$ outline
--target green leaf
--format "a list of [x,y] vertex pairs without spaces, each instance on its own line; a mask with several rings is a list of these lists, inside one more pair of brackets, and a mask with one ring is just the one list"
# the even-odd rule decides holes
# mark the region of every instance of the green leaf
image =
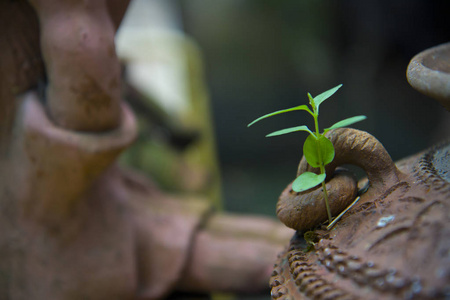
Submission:
[[317,111],[321,103],[330,97],[341,87],[342,87],[342,84],[341,84],[337,86],[318,95],[319,96],[314,97],[314,101],[317,108]]
[[305,105],[301,105],[299,106],[287,109],[281,110],[271,113],[270,113],[258,118],[249,124],[248,123],[248,127],[261,120],[275,115],[292,111],[300,110],[304,110],[308,112],[312,115],[312,113],[309,108]]
[[270,137],[275,136],[286,134],[299,131],[305,131],[311,134],[312,135],[314,135],[310,129],[307,126],[303,125],[302,126],[292,127],[293,128],[288,128],[270,133],[271,134],[266,135],[266,137]]
[[320,174],[318,175],[314,173],[310,172],[305,172],[300,175],[300,176],[296,178],[292,184],[292,189],[296,192],[302,192],[314,187],[321,183],[325,180],[326,176],[326,174]]
[[366,119],[367,117],[363,115],[359,115],[361,116],[356,116],[345,119],[340,121],[336,123],[330,127],[324,130],[325,131],[327,131],[333,129],[349,126],[350,125],[361,121]]
[[329,139],[322,135],[317,138],[314,136],[310,135],[305,141],[303,148],[303,153],[308,163],[313,167],[320,167],[323,162],[323,166],[327,165],[334,159],[335,151],[333,145]]
[[314,111],[314,107],[316,106],[314,99],[310,93],[306,94],[308,95],[309,101],[310,104]]

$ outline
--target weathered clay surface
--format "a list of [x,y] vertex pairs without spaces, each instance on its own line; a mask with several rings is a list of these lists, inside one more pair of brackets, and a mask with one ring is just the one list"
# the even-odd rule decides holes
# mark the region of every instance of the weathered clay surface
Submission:
[[[335,157],[331,163],[326,166],[327,176],[332,177],[331,174],[338,166],[345,164],[355,165],[363,169],[366,173],[372,188],[369,192],[374,193],[383,190],[400,180],[401,174],[393,162],[390,156],[381,143],[373,136],[366,132],[350,128],[340,128],[327,132],[326,136],[334,145],[336,152]],[[318,171],[309,166],[304,158],[300,162],[297,176],[306,171]]]
[[[292,182],[282,193],[277,204],[277,216],[285,225],[293,229],[302,231],[310,229],[327,220],[327,215],[324,197],[323,196],[323,190],[321,186],[314,189],[299,193],[292,191]],[[333,216],[337,215],[343,210],[355,199],[357,192],[357,186],[356,179],[348,172],[342,171],[333,173],[333,179],[326,184],[328,193],[330,209]]]
[[[326,135],[334,145],[336,152],[333,162],[326,166],[327,178],[327,188],[329,195],[329,202],[332,216],[335,216],[352,203],[356,196],[357,192],[356,180],[347,172],[334,172],[339,165],[350,164],[358,166],[365,170],[370,183],[369,195],[377,196],[389,187],[399,182],[402,175],[395,165],[387,152],[378,140],[366,132],[348,128],[341,128],[329,131]],[[321,186],[301,193],[296,193],[292,190],[291,184],[282,192],[277,205],[277,216],[287,226],[294,229],[303,231],[314,227],[327,220],[327,215]],[[304,157],[299,164],[298,176],[307,171],[318,173],[319,170],[308,165]]]
[[397,163],[398,168],[402,175],[397,182],[385,184],[383,189],[373,193],[364,193],[358,204],[348,211],[331,231],[318,229],[313,251],[305,252],[306,245],[301,231],[295,235],[289,247],[279,256],[271,281],[273,299],[448,299],[450,290],[450,206],[450,183],[441,176],[443,171],[435,168],[434,162],[450,155],[450,146],[447,144]]

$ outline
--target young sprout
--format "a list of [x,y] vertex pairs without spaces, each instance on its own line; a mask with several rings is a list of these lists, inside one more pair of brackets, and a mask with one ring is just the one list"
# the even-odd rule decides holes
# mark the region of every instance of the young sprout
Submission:
[[280,130],[269,134],[265,137],[271,137],[299,131],[305,131],[310,134],[305,141],[303,147],[303,153],[306,160],[310,166],[320,169],[320,174],[316,174],[311,172],[304,172],[293,181],[292,188],[295,192],[302,192],[322,184],[325,202],[329,223],[333,222],[328,200],[328,195],[325,183],[326,175],[325,170],[325,166],[333,161],[335,154],[335,150],[332,143],[324,134],[329,130],[348,126],[355,123],[366,119],[366,116],[356,116],[342,120],[327,128],[320,134],[318,119],[319,113],[319,107],[323,102],[334,94],[342,85],[341,84],[315,97],[308,93],[309,102],[311,109],[306,105],[303,105],[270,113],[259,118],[248,124],[248,127],[263,119],[284,113],[299,110],[303,110],[307,112],[313,117],[315,129],[314,132],[304,125]]

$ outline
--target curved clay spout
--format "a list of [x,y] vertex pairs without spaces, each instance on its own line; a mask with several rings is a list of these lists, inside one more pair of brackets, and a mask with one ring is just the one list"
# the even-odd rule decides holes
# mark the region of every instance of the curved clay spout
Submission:
[[[374,195],[380,194],[393,184],[399,182],[400,172],[383,146],[376,138],[366,132],[347,128],[341,128],[330,131],[326,135],[334,145],[336,153],[334,160],[326,168],[327,178],[331,178],[327,183],[328,197],[332,215],[335,216],[349,205],[355,199],[357,191],[356,180],[346,172],[335,172],[336,168],[341,165],[350,164],[361,167],[366,173],[370,183],[370,187],[367,193]],[[277,205],[277,217],[287,226],[300,231],[310,229],[325,221],[327,217],[321,186],[301,193],[292,192],[291,184],[282,192]],[[310,167],[303,156],[298,169],[298,175],[308,171],[318,173],[318,169]]]

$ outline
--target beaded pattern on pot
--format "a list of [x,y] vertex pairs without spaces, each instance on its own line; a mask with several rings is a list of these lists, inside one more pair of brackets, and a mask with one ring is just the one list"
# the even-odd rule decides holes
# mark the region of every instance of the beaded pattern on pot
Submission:
[[417,165],[413,167],[414,175],[422,184],[428,188],[433,190],[442,192],[446,197],[450,197],[450,184],[441,178],[437,173],[433,166],[432,160],[435,153],[439,148],[438,146],[429,151],[420,158]]
[[[317,255],[319,264],[310,263],[305,252],[297,244],[292,244],[287,252],[284,252],[279,255],[279,259],[274,269],[270,282],[272,299],[276,300],[280,299],[284,300],[295,299],[299,299],[294,295],[299,294],[306,299],[340,300],[347,299],[359,299],[359,297],[351,294],[347,291],[326,280],[319,274],[318,268],[323,265],[329,272],[339,274],[343,278],[351,280],[360,286],[364,286],[372,288],[381,293],[388,293],[392,295],[397,295],[399,299],[428,299],[430,295],[422,294],[421,278],[416,276],[411,278],[404,276],[394,269],[384,269],[379,267],[374,263],[370,261],[364,261],[358,257],[347,253],[339,249],[327,240],[322,239],[315,245],[315,252]],[[292,280],[295,284],[287,284]]]
[[323,239],[321,239],[315,248],[318,256],[318,260],[331,272],[335,272],[345,278],[349,278],[359,285],[368,286],[381,292],[388,292],[392,294],[397,294],[403,298],[410,299],[417,295],[421,290],[420,278],[409,278],[402,275],[395,269],[384,269],[379,267],[374,263],[370,261],[363,261],[359,256],[350,255],[344,251],[340,250],[334,245]]
[[[287,251],[279,255],[279,260],[275,266],[270,282],[272,299],[289,300],[296,299],[295,294],[299,293],[309,299],[316,299],[331,300],[333,299],[346,300],[356,299],[346,291],[321,278],[317,272],[317,267],[307,262],[306,254],[299,245],[293,243]],[[296,284],[288,284],[291,281]],[[288,270],[284,270],[287,266]]]

